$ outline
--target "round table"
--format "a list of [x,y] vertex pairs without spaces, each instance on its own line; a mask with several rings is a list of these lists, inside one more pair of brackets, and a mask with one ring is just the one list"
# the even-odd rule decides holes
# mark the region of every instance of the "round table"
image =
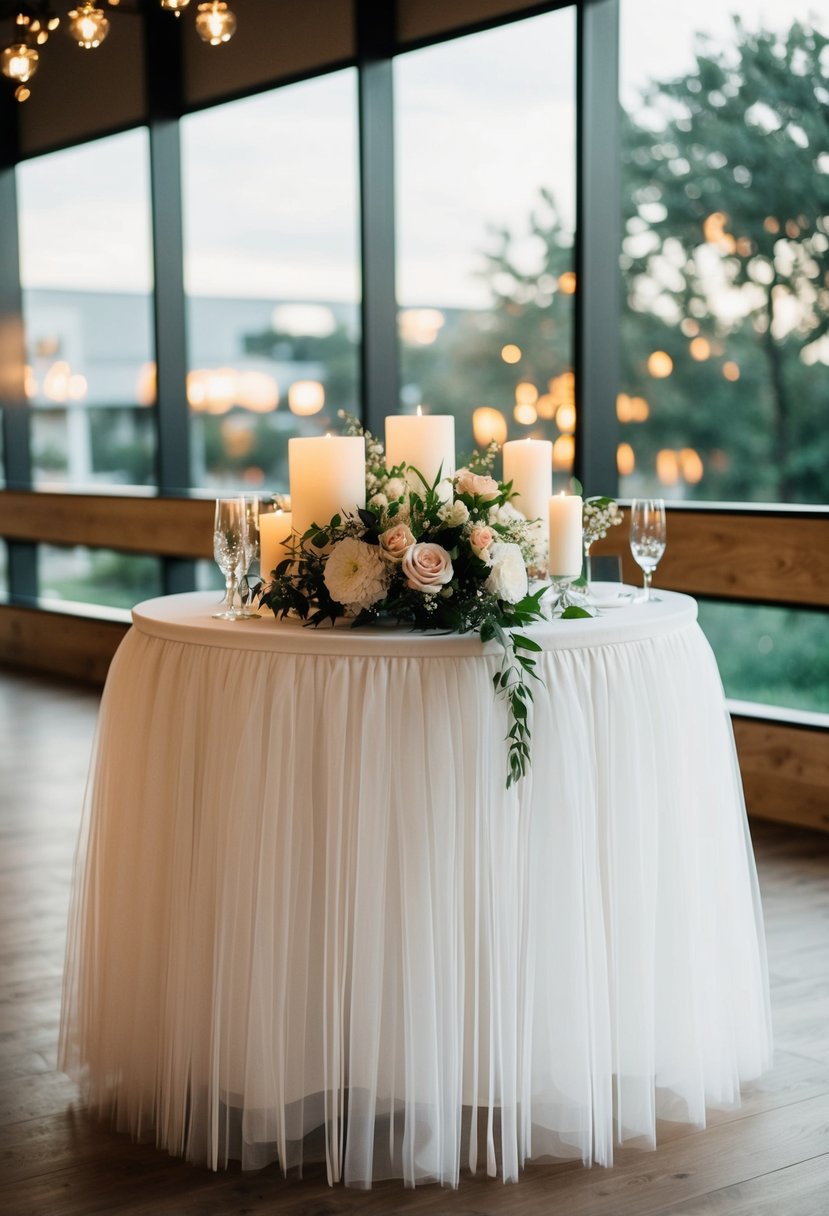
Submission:
[[215,1169],[236,1158],[252,1169],[278,1159],[283,1169],[324,1154],[330,1180],[363,1187],[384,1176],[457,1185],[461,1169],[481,1166],[512,1181],[527,1160],[570,1157],[610,1164],[614,1145],[634,1137],[653,1144],[657,1117],[704,1125],[706,1107],[737,1104],[741,1080],[757,1076],[770,1061],[771,1037],[762,919],[732,735],[716,664],[688,597],[662,592],[658,602],[611,607],[595,619],[541,623],[528,631],[540,644],[530,775],[506,791],[506,710],[491,689],[500,651],[470,635],[424,635],[397,628],[304,628],[294,621],[214,621],[216,594],[177,595],[141,603],[112,665],[103,699],[79,850],[68,941],[60,1058],[94,1109],[112,1114],[117,1126]]

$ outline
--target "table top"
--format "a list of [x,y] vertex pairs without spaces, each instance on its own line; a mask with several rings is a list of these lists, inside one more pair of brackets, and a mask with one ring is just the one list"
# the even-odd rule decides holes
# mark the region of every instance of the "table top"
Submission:
[[[217,610],[222,595],[216,591],[186,593],[147,600],[137,605],[132,612],[133,625],[141,634],[160,639],[196,645],[251,651],[336,656],[442,657],[447,655],[474,658],[499,651],[495,642],[484,646],[476,633],[466,634],[412,631],[406,626],[392,625],[354,629],[345,621],[310,629],[294,618],[280,622],[264,609],[260,619],[231,621],[213,619],[211,614]],[[600,608],[597,618],[538,622],[524,631],[546,650],[571,650],[639,641],[682,629],[696,622],[698,606],[692,597],[659,590],[658,598],[646,603],[623,602]]]

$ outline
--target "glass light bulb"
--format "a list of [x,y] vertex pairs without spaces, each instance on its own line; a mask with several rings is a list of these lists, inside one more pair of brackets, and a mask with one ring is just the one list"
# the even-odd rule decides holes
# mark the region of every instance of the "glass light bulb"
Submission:
[[91,0],[85,0],[79,8],[71,10],[67,16],[68,23],[67,32],[83,49],[93,49],[99,46],[108,34],[110,23],[103,10],[95,7]]
[[180,12],[189,5],[190,0],[160,0],[161,6],[164,9],[174,12],[176,16],[179,16]]
[[231,39],[236,30],[237,24],[237,19],[235,15],[228,7],[226,0],[209,0],[209,2],[199,4],[196,19],[196,28],[200,37],[211,45],[217,46]]
[[14,43],[4,49],[0,55],[0,69],[7,78],[22,83],[27,82],[37,70],[39,55],[36,49],[24,43]]

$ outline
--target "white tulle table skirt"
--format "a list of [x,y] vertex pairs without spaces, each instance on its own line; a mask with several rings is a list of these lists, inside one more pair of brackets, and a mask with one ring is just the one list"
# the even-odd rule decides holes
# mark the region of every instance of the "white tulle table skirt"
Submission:
[[389,1176],[455,1185],[466,1166],[515,1179],[525,1160],[552,1157],[611,1163],[614,1144],[636,1136],[653,1144],[657,1117],[704,1124],[706,1107],[736,1104],[741,1080],[759,1075],[770,1059],[770,1026],[761,913],[733,743],[716,665],[687,598],[665,595],[661,605],[618,610],[599,621],[555,623],[535,631],[544,646],[534,715],[532,774],[506,793],[505,714],[490,685],[499,655],[474,639],[305,631],[269,620],[236,626],[208,620],[212,600],[196,594],[144,604],[115,658],[104,695],[79,852],[67,951],[60,1058],[94,1108],[111,1113],[119,1127],[214,1168],[238,1157],[247,1168],[278,1160],[284,1169],[324,1153],[330,1178],[361,1186]]

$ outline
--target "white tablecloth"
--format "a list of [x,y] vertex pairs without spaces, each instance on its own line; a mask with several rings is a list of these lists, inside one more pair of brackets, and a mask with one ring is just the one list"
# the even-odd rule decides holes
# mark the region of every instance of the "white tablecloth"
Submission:
[[740,1081],[760,1074],[770,1059],[770,1025],[761,914],[733,742],[716,665],[688,597],[663,593],[660,603],[609,609],[598,619],[535,626],[543,685],[535,693],[532,774],[506,792],[505,711],[490,684],[500,653],[473,637],[425,636],[398,630],[305,629],[294,623],[214,621],[215,595],[174,596],[141,604],[114,660],[104,695],[79,852],[68,942],[61,1041],[61,1065],[81,1082],[87,1100],[126,1130],[214,1168],[238,1157],[247,1168],[278,1160],[284,1168],[324,1152],[331,1179],[364,1186],[383,1176],[457,1184],[461,1168],[485,1168],[511,1181],[529,1158],[570,1157],[610,1164],[614,1144],[638,1136],[652,1144],[659,1116],[703,1125],[706,1107],[738,1103]]

